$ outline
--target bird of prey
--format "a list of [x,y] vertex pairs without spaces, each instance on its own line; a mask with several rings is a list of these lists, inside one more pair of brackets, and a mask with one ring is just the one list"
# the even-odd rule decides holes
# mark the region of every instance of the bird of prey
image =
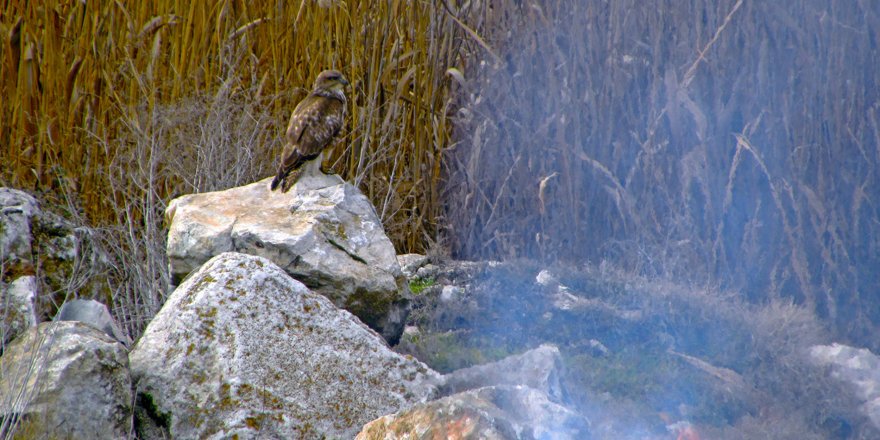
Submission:
[[319,74],[309,95],[300,102],[292,112],[286,133],[286,141],[276,174],[269,189],[274,190],[280,187],[283,192],[287,192],[304,173],[315,174],[320,171],[324,150],[328,147],[343,125],[346,109],[346,99],[343,88],[349,83],[338,70],[325,70]]

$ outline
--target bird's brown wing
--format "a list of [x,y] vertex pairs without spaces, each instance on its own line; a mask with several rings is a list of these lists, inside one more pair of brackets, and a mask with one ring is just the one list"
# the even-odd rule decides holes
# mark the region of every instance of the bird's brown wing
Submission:
[[342,127],[345,109],[343,102],[337,99],[313,94],[304,99],[296,108],[293,113],[287,129],[287,139],[302,156],[314,156],[318,154],[327,146]]
[[304,162],[318,157],[323,149],[330,144],[333,138],[341,129],[344,119],[345,106],[343,102],[337,99],[312,94],[299,103],[292,113],[286,133],[286,142],[277,174],[271,186],[272,190],[282,183],[291,171],[301,166]]

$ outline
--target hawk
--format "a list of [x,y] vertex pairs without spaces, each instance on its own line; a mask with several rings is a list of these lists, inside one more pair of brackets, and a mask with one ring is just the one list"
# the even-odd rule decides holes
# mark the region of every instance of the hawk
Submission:
[[338,70],[325,70],[318,75],[311,93],[298,104],[292,112],[286,133],[286,141],[280,161],[277,173],[269,189],[274,190],[280,187],[284,193],[305,173],[314,174],[321,169],[324,151],[331,143],[342,127],[346,111],[346,99],[343,88],[349,83]]

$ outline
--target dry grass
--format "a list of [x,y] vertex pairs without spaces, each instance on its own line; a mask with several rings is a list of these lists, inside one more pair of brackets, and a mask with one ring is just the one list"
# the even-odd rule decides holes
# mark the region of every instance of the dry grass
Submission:
[[[169,1],[134,4],[115,2],[9,2],[0,15],[0,33],[4,40],[0,87],[7,104],[0,109],[0,154],[5,158],[0,183],[52,193],[64,184],[72,188],[90,220],[101,225],[115,222],[119,203],[144,189],[110,185],[110,169],[132,154],[127,148],[108,148],[128,129],[150,133],[158,110],[178,101],[206,96],[232,96],[245,89],[272,100],[258,101],[269,111],[271,136],[279,136],[291,109],[306,93],[318,71],[331,67],[342,69],[352,81],[350,118],[345,137],[333,160],[336,171],[360,186],[375,203],[393,239],[400,249],[424,250],[425,237],[433,237],[439,205],[437,187],[440,175],[440,156],[449,141],[446,116],[450,79],[444,72],[459,63],[464,46],[463,32],[440,6],[429,2],[352,1],[254,2],[219,1],[188,4]],[[227,164],[206,162],[207,169],[179,170],[160,160],[155,171],[167,178],[155,195],[163,200],[199,186],[188,180],[213,177],[186,173],[215,170]],[[274,156],[273,144],[264,144],[251,153],[262,158]],[[195,145],[177,145],[185,155]],[[219,143],[211,148],[229,148]]]
[[[96,254],[107,255],[109,305],[130,336],[136,339],[166,299],[168,278],[163,210],[171,198],[187,193],[218,190],[250,182],[272,174],[280,138],[292,107],[307,93],[316,74],[325,68],[340,68],[351,81],[349,119],[331,165],[372,199],[397,249],[423,251],[435,235],[439,209],[440,158],[449,142],[448,98],[453,79],[446,70],[457,67],[470,47],[478,45],[441,5],[430,2],[310,0],[283,2],[210,1],[206,2],[29,2],[12,0],[0,12],[0,97],[0,184],[35,191],[47,206],[55,205],[77,224]],[[88,295],[75,287],[87,272],[76,273],[64,295]],[[12,438],[16,421],[8,418],[0,428],[0,437]]]
[[362,1],[237,2],[222,1],[187,3],[164,1],[139,4],[120,2],[10,2],[0,13],[0,35],[3,41],[0,91],[6,99],[0,110],[0,184],[34,190],[50,201],[60,201],[85,229],[92,231],[112,257],[113,307],[135,337],[163,301],[167,282],[162,212],[169,199],[187,193],[222,189],[270,176],[289,112],[308,91],[317,72],[326,68],[339,68],[351,79],[349,121],[331,164],[346,179],[358,185],[374,203],[393,241],[399,250],[422,251],[435,236],[439,209],[440,158],[449,141],[447,115],[452,77],[446,74],[475,43],[439,4],[428,2]]
[[458,143],[450,152],[443,199],[456,200],[445,209],[454,254],[470,258],[524,257],[575,262],[611,262],[642,274],[717,285],[740,291],[756,302],[791,297],[832,321],[840,334],[878,347],[871,335],[880,321],[874,293],[880,290],[880,176],[877,171],[880,161],[880,71],[877,67],[880,12],[868,3],[816,0],[785,4],[731,0],[716,2],[659,1],[648,7],[639,1],[515,2],[501,0],[469,17],[502,61],[484,54],[485,63],[470,63],[455,132]]
[[349,122],[332,162],[334,169],[361,188],[375,204],[398,251],[423,251],[435,240],[466,258],[529,257],[580,263],[609,261],[643,275],[675,278],[740,290],[753,301],[797,300],[832,321],[839,333],[878,347],[872,335],[880,321],[875,293],[880,290],[880,174],[880,71],[877,67],[880,15],[870,2],[806,0],[793,5],[735,0],[694,2],[663,0],[646,7],[640,1],[360,1],[238,2],[230,0],[204,3],[44,2],[7,1],[0,15],[0,92],[5,99],[0,109],[0,184],[35,190],[50,199],[64,192],[113,255],[117,279],[114,308],[134,335],[163,299],[166,279],[161,212],[170,198],[188,192],[219,189],[269,175],[287,115],[320,69],[342,69],[352,81]]

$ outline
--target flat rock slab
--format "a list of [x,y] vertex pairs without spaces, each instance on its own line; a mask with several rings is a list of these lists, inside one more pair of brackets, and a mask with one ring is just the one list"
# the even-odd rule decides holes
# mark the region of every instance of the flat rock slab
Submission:
[[131,340],[120,328],[110,313],[106,305],[96,300],[84,299],[76,299],[65,302],[59,310],[55,318],[56,321],[72,321],[81,322],[102,331],[123,344],[127,347],[131,345]]
[[447,395],[481,387],[503,385],[524,385],[542,392],[555,401],[560,402],[564,399],[561,383],[563,372],[562,359],[558,348],[550,344],[546,344],[518,355],[510,356],[499,361],[457,370],[445,375],[441,393]]
[[348,312],[335,307],[326,297],[313,293],[266,258],[226,252],[214,258],[189,277],[170,296],[130,354],[132,373],[137,382],[139,399],[151,420],[138,419],[141,426],[157,425],[173,438],[352,438],[366,422],[436,396],[440,375],[416,360],[390,351],[381,337]]
[[409,308],[410,295],[407,282],[400,269],[393,245],[386,235],[372,204],[359,190],[336,176],[305,176],[287,193],[268,190],[268,179],[248,185],[221,191],[183,196],[172,201],[165,213],[170,222],[167,249],[172,277],[179,281],[214,256],[224,252],[233,251],[267,258],[313,290],[329,298],[338,306],[350,311],[393,344],[400,338]]

